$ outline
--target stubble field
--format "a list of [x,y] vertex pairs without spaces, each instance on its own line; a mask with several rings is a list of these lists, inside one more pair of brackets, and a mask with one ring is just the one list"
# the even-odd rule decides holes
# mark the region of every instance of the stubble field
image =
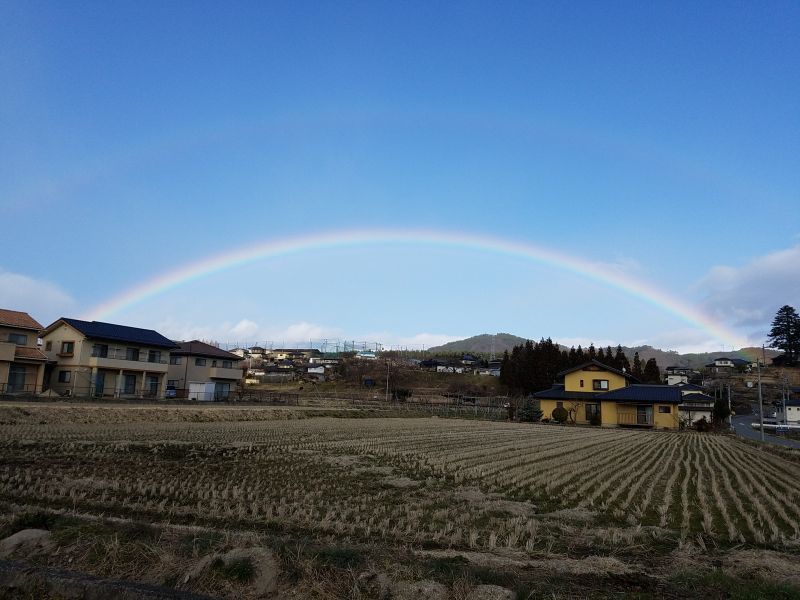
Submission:
[[[61,567],[71,552],[70,564],[100,576],[124,578],[227,597],[256,596],[251,577],[187,575],[205,558],[243,547],[266,548],[276,556],[276,580],[269,594],[290,597],[403,597],[402,582],[439,582],[444,597],[467,598],[481,584],[498,584],[521,597],[586,596],[629,594],[690,597],[704,586],[711,597],[742,589],[795,598],[800,550],[800,462],[791,454],[779,455],[726,436],[500,423],[432,418],[345,418],[283,412],[242,414],[230,421],[209,408],[175,412],[153,408],[147,415],[80,407],[78,412],[34,406],[0,408],[0,499],[7,534],[26,519],[44,521],[56,540],[47,553],[33,553],[27,559]],[[132,524],[147,528],[143,538],[127,536]],[[125,543],[145,558],[126,558]],[[114,534],[119,548],[106,547]]]

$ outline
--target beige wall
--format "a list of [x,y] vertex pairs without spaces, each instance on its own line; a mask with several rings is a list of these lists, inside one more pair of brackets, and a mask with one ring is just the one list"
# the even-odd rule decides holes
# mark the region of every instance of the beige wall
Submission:
[[[86,394],[94,386],[96,374],[99,370],[105,373],[103,396],[124,396],[124,375],[134,375],[136,379],[134,395],[140,395],[145,389],[148,376],[156,376],[158,380],[156,396],[163,397],[165,393],[169,358],[169,349],[159,348],[109,341],[98,341],[87,339],[78,331],[66,323],[62,323],[43,337],[44,344],[42,349],[49,359],[58,363],[53,370],[49,384],[52,389],[58,393],[62,394],[68,391],[74,395]],[[91,356],[96,342],[108,345],[109,356],[105,358]],[[74,342],[74,350],[72,356],[60,355],[62,342]],[[135,348],[139,350],[140,360],[136,361],[125,359],[126,348]],[[151,363],[146,360],[150,350],[160,351],[162,363]],[[59,371],[70,371],[70,382],[59,382]]]
[[[679,409],[677,404],[654,404],[654,424],[657,429],[679,429]],[[659,413],[659,407],[665,407],[669,408],[670,413]]]
[[[192,382],[197,383],[215,381],[228,381],[234,383],[243,379],[242,360],[231,360],[232,368],[226,368],[222,366],[225,359],[180,355],[180,365],[170,364],[168,369],[167,380],[176,380],[178,388],[188,388],[188,383]],[[197,358],[205,359],[205,366],[199,366],[195,363]]]
[[[18,346],[36,349],[39,331],[30,329],[4,326],[0,326],[0,389],[5,390],[6,383],[8,384],[10,368],[12,363],[24,366],[26,371],[24,386],[26,391],[36,393],[41,392],[44,374],[45,361],[20,358],[16,358],[16,350]],[[26,344],[18,344],[8,341],[10,334],[26,335]]]

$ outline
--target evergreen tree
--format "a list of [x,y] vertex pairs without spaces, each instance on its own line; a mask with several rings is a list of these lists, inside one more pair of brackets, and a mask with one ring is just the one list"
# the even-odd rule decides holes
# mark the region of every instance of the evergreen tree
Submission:
[[631,367],[627,357],[623,351],[621,345],[617,345],[616,352],[614,358],[614,364],[613,366],[619,370],[624,370],[629,373],[631,372]]
[[643,378],[643,371],[641,361],[637,350],[634,355],[631,374],[637,379],[641,381]]
[[571,347],[568,354],[569,364],[570,367],[575,366],[580,363],[577,362],[577,354],[576,350],[574,346],[571,346]]
[[606,349],[605,353],[606,359],[606,364],[613,367],[615,366],[614,363],[614,354],[611,346],[609,345]]
[[501,384],[502,384],[509,388],[512,388],[511,381],[511,368],[510,357],[508,351],[509,350],[505,350],[502,357],[499,380]]
[[576,365],[581,364],[587,361],[585,354],[580,344],[579,344],[577,349],[576,352]]
[[618,369],[627,373],[631,373],[631,364],[628,360],[627,356],[622,350],[622,346],[617,346],[617,352],[614,358],[619,364]]
[[588,350],[588,360],[596,360],[597,356],[597,353],[593,343],[591,343]]
[[791,363],[800,357],[800,318],[794,308],[788,305],[785,305],[779,309],[773,321],[768,340],[769,346],[778,348],[784,352],[788,363]]
[[642,381],[645,383],[650,383],[657,384],[661,383],[661,379],[660,370],[654,357],[647,360],[642,375]]
[[597,351],[597,355],[596,359],[600,362],[604,364],[608,364],[608,362],[606,359],[605,352],[603,348],[602,347]]
[[728,418],[731,413],[726,399],[720,397],[716,399],[712,411],[712,423],[717,427],[721,427]]

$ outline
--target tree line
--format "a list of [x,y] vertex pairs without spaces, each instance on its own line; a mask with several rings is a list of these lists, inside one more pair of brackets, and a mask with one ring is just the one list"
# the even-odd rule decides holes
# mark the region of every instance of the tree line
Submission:
[[523,344],[515,346],[510,353],[505,350],[502,361],[500,380],[513,394],[525,395],[550,388],[555,381],[558,373],[592,360],[596,360],[610,367],[629,373],[642,383],[661,383],[661,375],[656,360],[652,358],[643,363],[637,351],[631,363],[619,344],[614,350],[611,346],[597,349],[593,344],[584,350],[581,346],[564,349],[550,339],[543,339],[536,343],[529,340]]

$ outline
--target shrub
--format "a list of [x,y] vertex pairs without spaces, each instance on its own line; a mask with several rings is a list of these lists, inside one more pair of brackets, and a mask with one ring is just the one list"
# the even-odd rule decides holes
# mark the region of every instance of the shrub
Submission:
[[568,412],[565,408],[561,407],[556,407],[552,412],[552,419],[557,422],[562,424],[566,422],[569,416]]
[[705,416],[700,419],[694,423],[695,429],[701,432],[706,432],[710,430],[711,424],[707,420]]

